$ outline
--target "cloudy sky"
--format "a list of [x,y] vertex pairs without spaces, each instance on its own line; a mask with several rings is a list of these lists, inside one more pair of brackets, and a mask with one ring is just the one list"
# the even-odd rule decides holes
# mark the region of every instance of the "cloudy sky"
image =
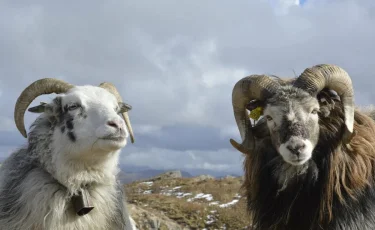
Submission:
[[[60,1],[14,1],[0,0],[0,157],[8,156],[12,150],[27,142],[16,129],[13,119],[14,104],[21,90],[37,79],[47,77],[56,77],[74,84],[98,84],[104,81],[109,81],[117,85],[126,101],[133,106],[130,116],[135,134],[136,142],[127,146],[122,153],[122,163],[158,168],[209,169],[241,173],[243,157],[230,146],[229,138],[240,139],[233,116],[231,102],[231,91],[236,81],[249,74],[264,73],[288,76],[301,73],[304,68],[320,63],[338,64],[348,71],[353,79],[357,104],[366,105],[375,99],[374,85],[375,23],[375,2],[371,0],[268,0],[226,1],[222,0],[190,1],[161,0],[157,1],[120,0]],[[52,99],[53,95],[38,97],[33,104]],[[27,112],[26,119],[27,128],[36,116]]]

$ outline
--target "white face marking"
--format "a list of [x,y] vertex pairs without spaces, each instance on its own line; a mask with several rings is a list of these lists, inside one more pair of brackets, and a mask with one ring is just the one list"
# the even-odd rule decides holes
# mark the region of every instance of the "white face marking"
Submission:
[[312,143],[308,140],[300,138],[301,137],[292,136],[288,141],[280,145],[279,150],[280,155],[282,156],[285,161],[293,165],[301,165],[305,163],[310,159],[312,155],[313,147]]
[[285,107],[279,106],[268,106],[264,111],[264,116],[269,116],[273,119],[271,120],[267,120],[267,124],[269,129],[272,130],[280,125],[282,121],[282,118],[284,114],[281,110]]
[[[266,107],[263,114],[267,118],[267,125],[270,131],[273,144],[285,162],[294,166],[305,164],[311,157],[316,144],[313,140],[318,134],[314,126],[317,127],[319,117],[317,113],[311,113],[313,106],[315,109],[319,108],[319,104],[313,102],[309,105],[301,105],[299,101],[297,102],[290,101],[281,105],[270,105]],[[307,139],[300,134],[302,133],[295,130],[296,134],[290,133],[291,137],[287,140],[281,139],[287,135],[289,125],[284,127],[282,123],[287,121],[291,124],[295,124],[300,123],[303,128],[307,128],[313,138],[312,140]],[[296,108],[300,108],[297,111]]]
[[[87,116],[85,117],[80,116],[81,109],[70,111],[68,115],[73,117],[73,129],[71,130],[65,127],[65,132],[62,133],[59,128],[55,128],[53,139],[55,143],[53,143],[72,155],[79,156],[85,155],[92,157],[95,155],[101,155],[118,150],[126,145],[129,134],[124,121],[117,110],[118,103],[113,94],[102,88],[91,86],[77,86],[63,96],[62,94],[62,107],[68,104],[75,103],[79,103],[83,108],[83,113]],[[76,138],[76,141],[71,141],[66,133],[70,131],[73,132]],[[122,133],[118,130],[123,129]]]
[[286,116],[289,121],[293,121],[295,119],[295,115],[294,111],[290,111]]

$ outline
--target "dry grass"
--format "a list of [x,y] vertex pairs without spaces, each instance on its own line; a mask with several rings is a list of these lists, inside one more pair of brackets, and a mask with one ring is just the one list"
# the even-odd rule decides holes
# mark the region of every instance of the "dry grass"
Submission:
[[[242,182],[240,178],[209,179],[201,181],[198,181],[193,178],[180,178],[176,179],[166,179],[155,181],[151,184],[147,184],[136,182],[126,185],[127,194],[129,203],[132,203],[154,212],[162,212],[171,219],[175,221],[182,226],[188,227],[191,229],[225,229],[244,229],[251,224],[249,222],[249,217],[246,211],[246,199],[240,196],[240,187]],[[228,203],[234,200],[238,200],[238,202],[227,207],[219,207],[219,205]],[[203,198],[190,200],[200,193],[202,195],[206,194]],[[217,202],[217,204],[212,204],[212,202]],[[181,197],[182,193],[186,195]]]

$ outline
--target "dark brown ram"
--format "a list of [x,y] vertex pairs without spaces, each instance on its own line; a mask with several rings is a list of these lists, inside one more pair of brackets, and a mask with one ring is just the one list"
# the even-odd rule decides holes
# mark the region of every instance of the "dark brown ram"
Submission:
[[[264,75],[253,75],[242,79],[235,84],[232,97],[234,116],[242,138],[242,144],[231,139],[231,143],[236,149],[245,154],[244,168],[245,176],[243,187],[246,193],[249,211],[255,230],[313,230],[317,229],[330,230],[356,230],[375,229],[375,123],[371,118],[372,110],[364,112],[354,107],[354,95],[351,79],[346,71],[335,65],[317,65],[307,69],[296,79],[285,81]],[[247,108],[252,109],[258,106],[263,107],[263,118],[253,127],[248,116]],[[333,90],[338,95],[332,94]]]

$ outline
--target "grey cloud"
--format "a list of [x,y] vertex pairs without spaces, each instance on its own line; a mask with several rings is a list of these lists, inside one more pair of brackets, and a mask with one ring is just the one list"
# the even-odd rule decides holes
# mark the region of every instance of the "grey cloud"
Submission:
[[133,146],[123,151],[122,164],[126,164],[143,166],[146,165],[152,168],[171,169],[169,168],[188,169],[188,170],[201,169],[215,171],[223,171],[241,174],[242,169],[241,164],[242,164],[243,156],[237,152],[233,150],[221,149],[213,151],[189,150],[183,151],[159,148],[138,148]]
[[[236,81],[247,75],[255,73],[265,73],[287,76],[298,74],[305,68],[318,63],[331,63],[341,65],[353,76],[357,104],[368,104],[375,99],[373,89],[373,61],[375,33],[375,4],[371,1],[337,0],[333,1],[309,0],[301,7],[292,7],[285,13],[278,13],[267,0],[233,2],[225,1],[180,1],[164,0],[154,4],[138,1],[74,1],[54,2],[44,1],[1,1],[0,6],[0,92],[0,116],[13,120],[14,104],[21,90],[33,81],[43,77],[57,77],[75,84],[98,84],[106,80],[117,85],[126,101],[133,106],[130,116],[136,137],[136,143],[123,151],[132,154],[132,162],[146,165],[152,162],[144,159],[152,158],[156,150],[161,151],[159,167],[179,164],[179,156],[185,156],[188,151],[202,151],[198,155],[203,157],[189,163],[191,167],[209,167],[220,156],[202,153],[222,150],[232,151],[227,139],[232,138],[239,139],[233,116],[231,104],[231,90]],[[7,133],[0,133],[0,140],[6,135],[10,143],[23,143],[24,139],[14,127],[12,132],[8,127]],[[36,116],[27,112],[25,123],[28,127]],[[53,95],[39,97],[33,104],[52,99]],[[232,152],[222,152],[218,154],[228,160],[233,158]],[[215,163],[218,169],[225,160]],[[242,168],[237,161],[232,164]],[[173,160],[162,161],[169,157]]]
[[0,146],[8,146],[6,147],[20,146],[25,143],[26,143],[26,141],[19,138],[20,134],[15,132],[5,131],[0,131]]
[[213,151],[223,149],[230,149],[232,148],[229,142],[229,139],[224,136],[220,135],[220,129],[214,127],[210,127],[186,125],[176,125],[174,126],[166,126],[162,128],[158,131],[157,135],[152,135],[153,133],[149,133],[141,135],[137,135],[137,141],[141,143],[141,147],[154,148],[152,147],[166,149],[177,151],[186,151],[190,150],[199,151]]

